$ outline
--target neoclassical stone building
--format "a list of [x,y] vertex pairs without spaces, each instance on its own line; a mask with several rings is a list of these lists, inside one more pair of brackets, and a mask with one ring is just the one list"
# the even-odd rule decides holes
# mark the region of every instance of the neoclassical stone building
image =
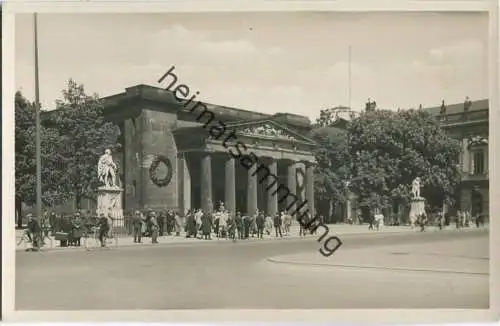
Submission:
[[[314,156],[312,152],[316,144],[306,136],[312,125],[307,117],[285,113],[271,115],[200,102],[196,110],[189,110],[179,102],[171,91],[145,85],[138,85],[128,88],[122,93],[103,98],[106,116],[121,128],[122,151],[115,155],[120,165],[121,176],[124,186],[124,209],[128,210],[148,208],[161,209],[177,209],[182,212],[192,208],[215,209],[221,201],[231,210],[249,214],[260,208],[270,215],[293,204],[289,198],[282,201],[281,197],[268,189],[276,189],[280,184],[303,201],[307,199],[310,209],[314,212]],[[273,186],[267,178],[255,172],[257,168],[248,169],[242,161],[245,157],[255,157],[279,180]],[[223,135],[214,136],[213,125],[223,126]],[[161,185],[154,180],[165,181]]]

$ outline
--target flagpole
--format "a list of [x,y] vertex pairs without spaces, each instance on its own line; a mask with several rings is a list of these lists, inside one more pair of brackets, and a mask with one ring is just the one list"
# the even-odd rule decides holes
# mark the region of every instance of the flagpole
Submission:
[[351,81],[352,77],[351,58],[351,47],[349,44],[348,53],[348,105],[349,109],[352,109],[351,105],[352,91],[352,86]]
[[39,220],[41,218],[42,206],[41,162],[41,133],[40,110],[39,85],[39,73],[38,50],[38,40],[37,17],[37,13],[34,13],[34,64],[35,86],[35,98],[36,120],[36,215]]

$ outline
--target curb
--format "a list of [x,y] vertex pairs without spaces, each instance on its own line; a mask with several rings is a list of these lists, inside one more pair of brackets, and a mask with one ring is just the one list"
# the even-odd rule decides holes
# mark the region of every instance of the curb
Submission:
[[[171,243],[167,242],[160,242],[159,244],[145,243],[139,245],[131,243],[115,246],[116,245],[107,246],[108,250],[123,248],[145,248],[149,247],[156,248],[168,246],[190,245],[209,244],[211,245],[223,243],[234,243],[229,240],[222,240],[218,241],[216,237],[212,241],[196,240],[185,242],[175,242]],[[335,235],[340,237],[363,236],[390,235],[394,234],[399,235],[413,233],[420,233],[417,229],[404,230],[388,232],[380,231],[339,234]],[[237,240],[236,243],[266,243],[270,241],[296,241],[313,240],[317,241],[317,237],[311,237],[314,235],[308,235],[307,239],[298,236],[286,237],[281,239],[271,238],[259,239]],[[42,248],[39,252],[67,252],[94,251],[102,248],[97,246],[87,247],[74,247],[70,248],[66,247]],[[446,229],[439,231],[434,232],[456,232],[456,229]],[[16,247],[15,252],[24,252],[26,248],[18,248]],[[468,232],[477,230],[479,229],[465,229],[458,232]]]
[[381,266],[366,266],[358,265],[336,264],[331,264],[311,263],[301,262],[285,261],[274,258],[266,258],[266,261],[277,264],[286,264],[300,266],[328,267],[331,268],[336,267],[354,269],[360,269],[383,270],[399,271],[414,272],[423,272],[432,273],[449,274],[470,275],[474,275],[489,276],[489,272],[469,272],[459,271],[440,269],[430,269],[408,268],[404,268]]
[[[272,241],[287,241],[310,240],[315,240],[312,238],[307,238],[305,239],[297,237],[295,238],[285,237],[281,239],[272,238],[258,239],[257,238],[244,240],[238,240],[234,242],[229,239],[223,239],[219,240],[213,237],[212,241],[206,241],[201,239],[183,242],[161,242],[157,244],[147,243],[137,244],[131,243],[115,246],[117,245],[108,245],[106,250],[109,250],[123,248],[146,248],[150,247],[155,248],[170,246],[201,245],[199,244],[211,245],[215,245],[229,243],[255,243],[260,244]],[[86,248],[82,246],[83,247],[65,247],[43,248],[38,252],[70,252],[93,251],[103,248],[99,246],[91,246]],[[15,252],[23,252],[27,250],[24,248],[16,248]]]
[[[129,243],[121,245],[108,245],[106,250],[109,250],[123,248],[142,248],[151,247],[155,248],[169,246],[207,244],[212,245],[224,243],[234,243],[230,240],[218,240],[214,237],[212,241],[196,240],[185,242],[175,242],[171,243],[167,242],[161,242],[157,244],[145,243],[138,245],[133,243]],[[302,241],[306,240],[309,241],[313,240],[317,242],[317,238],[310,235],[306,239],[298,236],[289,237],[285,237],[281,239],[272,238],[258,239],[236,240],[236,243],[256,243],[260,244],[272,241]],[[92,246],[90,247],[63,247],[43,248],[38,252],[69,252],[94,251],[103,247]],[[399,234],[412,232],[409,230],[407,231],[382,232],[364,233],[350,233],[342,235],[343,234],[337,235],[342,237],[349,236],[357,236],[364,235],[371,236],[385,234]],[[27,250],[24,248],[16,248],[15,252],[23,252]]]

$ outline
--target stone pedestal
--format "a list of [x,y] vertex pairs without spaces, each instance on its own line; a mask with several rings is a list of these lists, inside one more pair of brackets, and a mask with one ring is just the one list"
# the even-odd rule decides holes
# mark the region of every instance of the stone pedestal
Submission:
[[118,187],[109,187],[103,186],[98,188],[97,207],[97,216],[103,214],[107,217],[111,216],[110,226],[113,228],[124,227],[124,219],[122,205],[122,197],[123,189]]
[[414,226],[419,216],[423,213],[425,213],[425,199],[421,197],[417,198],[415,198],[411,199],[410,212],[409,217],[411,225],[412,226]]

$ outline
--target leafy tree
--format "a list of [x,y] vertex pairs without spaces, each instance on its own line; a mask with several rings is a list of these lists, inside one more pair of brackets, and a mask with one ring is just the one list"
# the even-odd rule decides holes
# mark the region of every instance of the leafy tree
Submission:
[[[35,119],[36,109],[34,103],[29,102],[19,91],[15,95],[15,202],[18,228],[22,226],[22,217],[21,207],[23,202],[29,205],[36,204],[36,130]],[[45,128],[42,124],[41,131],[42,190],[42,200],[45,205],[51,206],[62,203],[68,199],[68,195],[61,189],[64,185],[62,181],[64,177],[58,166],[58,160],[61,142],[59,133],[56,129]]]
[[104,108],[97,94],[90,96],[85,93],[84,86],[70,79],[66,89],[62,91],[63,99],[56,102],[56,110],[48,116],[46,123],[59,131],[60,141],[63,145],[59,154],[59,169],[65,173],[65,185],[64,189],[76,199],[77,207],[80,208],[82,198],[95,199],[96,190],[98,186],[97,163],[99,156],[103,154],[106,148],[116,150],[118,146],[117,141],[120,131],[116,125],[104,119]]
[[[324,215],[331,214],[334,207],[340,203],[345,202],[346,196],[346,182],[349,178],[350,169],[349,162],[349,156],[347,150],[347,135],[345,130],[334,127],[338,121],[338,113],[346,108],[340,107],[337,108],[322,110],[311,133],[311,138],[316,141],[318,145],[315,150],[315,155],[317,162],[317,166],[315,174],[315,194],[319,209],[324,211]],[[328,209],[328,214],[325,213]]]
[[361,207],[380,208],[386,207],[395,200],[400,203],[408,203],[410,198],[412,180],[417,176],[421,177],[423,184],[422,194],[427,200],[431,207],[440,207],[444,200],[452,204],[454,196],[454,190],[460,181],[460,174],[456,164],[456,160],[460,151],[459,143],[445,134],[434,117],[422,110],[408,110],[395,112],[386,110],[377,110],[364,113],[349,123],[347,128],[348,138],[348,150],[350,158],[352,178],[350,188],[358,197],[359,202]]

